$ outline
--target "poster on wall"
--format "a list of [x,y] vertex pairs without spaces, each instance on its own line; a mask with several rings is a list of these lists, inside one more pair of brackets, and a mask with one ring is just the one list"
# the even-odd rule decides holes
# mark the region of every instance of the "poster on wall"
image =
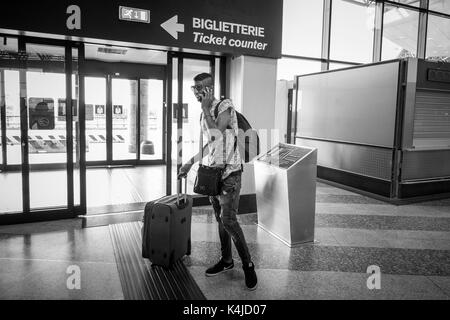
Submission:
[[95,115],[98,116],[105,116],[105,105],[95,105]]
[[90,121],[94,120],[94,106],[91,104],[86,104],[85,107],[85,117],[86,121]]
[[53,130],[55,127],[55,119],[54,100],[50,98],[41,98],[31,97],[28,102],[29,112],[29,130]]
[[[182,107],[182,119],[187,121],[189,112],[188,114],[189,109],[188,104],[183,104]],[[178,117],[178,105],[177,103],[173,103],[173,118],[175,121]]]
[[[66,119],[66,100],[64,99],[58,99],[58,121],[65,121]],[[78,110],[77,105],[77,101],[76,99],[72,99],[72,109],[73,121],[78,121],[78,116],[77,112]]]
[[113,114],[114,118],[123,118],[124,113],[123,106],[124,105],[113,105]]

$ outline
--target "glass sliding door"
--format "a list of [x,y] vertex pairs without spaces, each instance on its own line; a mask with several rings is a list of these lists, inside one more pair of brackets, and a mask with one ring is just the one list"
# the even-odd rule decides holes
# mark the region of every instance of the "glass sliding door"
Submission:
[[7,164],[12,165],[21,165],[22,161],[21,154],[21,149],[20,145],[21,143],[20,120],[20,100],[19,71],[17,70],[3,70],[4,78],[5,101],[6,109],[5,111],[6,115],[6,131],[7,143],[6,147],[7,153]]
[[[72,155],[73,165],[73,205],[80,208],[81,204],[81,164],[82,155],[85,159],[85,153],[81,151],[81,140],[80,117],[80,99],[81,101],[80,92],[80,80],[78,67],[79,65],[79,49],[71,49],[72,59],[72,68],[71,84],[72,88],[71,92],[72,100],[72,116],[73,120],[72,131],[72,139],[73,151]],[[67,107],[65,103],[61,107],[61,117],[67,116]],[[84,146],[85,152],[88,149]],[[66,77],[66,82],[67,84],[68,79]]]
[[[179,158],[183,164],[193,157],[199,150],[200,136],[200,116],[202,112],[200,103],[196,99],[190,87],[194,84],[193,78],[200,73],[212,73],[214,64],[209,60],[183,59],[183,66],[182,97],[183,101],[182,120],[182,154]],[[188,185],[192,187],[195,181],[197,165],[188,176]]]
[[[26,71],[26,81],[27,101],[29,110],[28,114],[29,132],[29,152],[30,164],[57,163],[65,164],[67,161],[65,142],[66,138],[66,130],[65,117],[58,117],[57,113],[61,107],[62,101],[64,101],[66,93],[65,86],[65,73],[37,71]],[[61,48],[62,54],[64,54],[64,48]],[[38,49],[46,49],[40,47]]]
[[121,79],[113,78],[112,82],[112,155],[113,161],[122,160],[137,160],[137,145],[138,93],[138,80]]
[[[26,44],[26,50],[28,54],[29,64],[34,67],[20,71],[21,92],[26,92],[25,100],[27,107],[28,152],[30,168],[29,176],[30,186],[30,209],[40,209],[50,207],[67,207],[67,141],[65,116],[58,120],[57,112],[66,97],[65,66],[65,46],[52,46],[36,44]],[[34,164],[62,163],[62,168],[50,171],[39,171],[31,169]],[[46,56],[45,62],[40,58]]]
[[141,79],[140,84],[140,160],[163,160],[164,158],[165,139],[164,132],[164,81],[157,79]]
[[141,202],[140,196],[130,182],[125,168],[120,168],[121,164],[130,160],[136,162],[136,149],[131,149],[136,147],[136,132],[138,96],[138,89],[137,80],[115,78],[108,74],[103,74],[102,77],[86,77],[86,104],[94,104],[94,120],[89,120],[86,116],[86,136],[89,143],[89,153],[96,151],[92,155],[87,157],[87,162],[98,166],[95,168],[88,168],[87,173],[87,215],[111,213],[135,209],[134,204]]
[[[214,83],[214,95],[218,100],[225,95],[225,84],[220,82],[224,77],[223,58],[218,58],[211,56],[202,56],[186,54],[179,54],[173,53],[169,58],[169,65],[172,74],[169,92],[171,92],[172,109],[170,122],[171,132],[171,157],[168,166],[170,166],[170,178],[171,186],[167,188],[167,193],[172,194],[176,193],[177,183],[177,175],[182,164],[186,162],[199,151],[200,125],[199,123],[201,111],[200,103],[196,99],[191,89],[194,82],[193,78],[200,73],[208,73],[212,75]],[[188,192],[192,192],[192,186],[195,180],[197,165],[195,165],[188,176]]]
[[[20,102],[18,46],[18,40],[15,38],[10,38],[4,37],[0,43],[0,50],[2,53],[0,60],[0,114],[2,134],[1,145],[2,143],[2,157],[3,169],[0,173],[0,215],[22,212],[23,208],[22,185],[22,170],[21,142],[22,136],[20,126]],[[16,171],[8,171],[7,167],[13,165],[16,167]]]
[[2,159],[5,163],[4,170],[0,174],[0,191],[2,195],[0,202],[0,213],[12,213],[7,217],[0,214],[0,223],[14,223],[15,219],[22,222],[29,221],[47,220],[73,217],[80,212],[81,186],[80,179],[80,153],[79,134],[78,61],[79,49],[68,42],[33,39],[21,37],[9,40],[9,38],[2,40],[2,54],[0,60],[0,98],[1,122],[7,148],[3,148]]
[[151,164],[147,161],[163,161],[165,153],[164,120],[164,101],[165,83],[163,79],[138,79],[116,78],[107,75],[101,77],[85,77],[86,89],[86,127],[87,161],[91,164],[100,165]]
[[[89,215],[117,212],[127,210],[141,209],[144,203],[160,197],[165,194],[165,181],[164,160],[166,152],[165,147],[166,140],[165,133],[165,81],[163,72],[155,72],[151,67],[149,73],[144,75],[149,78],[140,78],[144,74],[135,73],[135,69],[126,69],[127,65],[122,65],[113,63],[105,68],[114,69],[124,69],[124,75],[106,73],[94,74],[85,77],[86,125],[87,163],[90,167],[87,171],[87,211]],[[90,105],[93,106],[93,117],[89,118]],[[152,167],[134,167],[139,165],[152,165]]]
[[86,130],[86,161],[107,161],[106,127],[106,77],[85,77],[85,108]]

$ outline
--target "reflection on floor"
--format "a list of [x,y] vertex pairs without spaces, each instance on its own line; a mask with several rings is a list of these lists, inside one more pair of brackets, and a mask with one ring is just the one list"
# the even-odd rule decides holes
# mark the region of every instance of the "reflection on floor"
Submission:
[[[111,206],[116,206],[120,205],[125,206],[135,203],[143,203],[164,196],[166,191],[165,181],[166,171],[165,166],[147,166],[145,167],[129,167],[109,169],[101,168],[92,168],[87,170],[87,191],[88,214],[103,213],[111,212]],[[113,211],[121,210],[120,206]],[[128,211],[128,208],[123,208],[122,211]]]
[[[160,197],[166,193],[165,179],[166,171],[165,166],[146,166],[144,167],[127,167],[110,169],[106,168],[88,168],[87,173],[87,192],[88,214],[103,213],[122,211],[127,211],[127,207],[134,203],[143,203]],[[30,203],[32,208],[65,206],[67,202],[67,175],[65,170],[55,170],[51,171],[30,171]],[[11,173],[0,173],[0,213],[22,211],[22,179],[20,171]],[[75,173],[75,202],[79,204],[79,177]]]
[[[142,208],[146,202],[163,197],[166,193],[166,166],[161,164],[156,166],[123,167],[113,168],[88,168],[86,176],[87,182],[87,196],[88,214],[102,214],[106,213],[130,211]],[[65,170],[55,170],[51,171],[30,171],[30,203],[32,209],[47,207],[64,207],[67,203],[67,175]],[[0,173],[0,213],[15,212],[22,210],[22,179],[20,171],[10,173]],[[75,203],[79,203],[79,174],[76,170],[74,178]],[[193,179],[189,179],[188,190],[192,190]],[[175,164],[172,172],[177,172]]]
[[[124,167],[111,169],[99,168],[91,168],[87,170],[87,191],[88,215],[104,214],[114,212],[124,212],[128,211],[141,210],[147,202],[154,200],[166,195],[166,165],[160,165],[158,166]],[[187,183],[188,192],[192,192],[195,175],[194,168],[190,174]],[[176,164],[173,164],[172,175],[172,190],[176,193]]]
[[22,178],[20,173],[5,173],[1,172],[0,175],[0,213],[15,212],[22,211]]
[[[259,276],[259,288],[251,293],[244,289],[243,274],[238,256],[235,250],[235,269],[215,277],[204,277],[205,268],[219,259],[220,248],[215,220],[209,208],[195,208],[193,215],[192,234],[192,255],[183,260],[207,299],[446,299],[450,299],[450,199],[397,207],[321,183],[317,184],[316,242],[291,249],[256,226],[257,214],[247,214],[239,216]],[[120,299],[124,298],[118,273],[108,226],[95,227],[83,229],[79,220],[71,220],[15,226],[0,226],[0,299]],[[68,266],[79,265],[81,272],[81,290],[71,290],[67,288]],[[377,265],[381,272],[381,289],[369,290],[367,286],[367,267]]]

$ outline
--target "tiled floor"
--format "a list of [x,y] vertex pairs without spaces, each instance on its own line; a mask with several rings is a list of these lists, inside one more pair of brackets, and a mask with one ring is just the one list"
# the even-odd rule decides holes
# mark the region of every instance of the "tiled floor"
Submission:
[[[450,299],[450,199],[403,206],[394,206],[318,182],[317,193],[315,243],[293,248],[289,248],[257,226],[257,214],[248,214],[239,216],[259,277],[259,288],[253,292],[245,291],[243,274],[238,256],[234,250],[236,266],[234,270],[216,277],[204,277],[205,268],[219,259],[220,246],[218,242],[217,225],[209,207],[195,208],[192,221],[192,255],[183,259],[207,299],[444,299]],[[27,299],[124,299],[116,265],[112,244],[107,226],[82,229],[79,220],[70,220],[14,226],[0,226],[0,298]],[[67,289],[67,268],[73,265],[79,266],[81,271],[81,290],[71,290]],[[372,265],[378,266],[381,271],[381,289],[369,290],[367,268]]]
[[[74,227],[61,231],[45,231],[47,224],[50,230],[55,229],[55,225],[44,223],[38,223],[35,231],[28,226],[24,226],[25,230],[21,232],[20,227],[4,227],[0,231],[0,299],[122,299],[123,295],[118,275],[113,251],[109,237],[109,230],[107,226],[94,228],[82,229]],[[67,282],[72,273],[68,273],[69,266],[78,266],[80,270],[81,290],[68,290]]]

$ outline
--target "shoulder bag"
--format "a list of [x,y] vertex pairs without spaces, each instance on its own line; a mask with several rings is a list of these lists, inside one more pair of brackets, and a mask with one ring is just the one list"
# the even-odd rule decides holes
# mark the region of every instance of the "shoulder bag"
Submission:
[[[220,194],[221,186],[222,176],[224,172],[224,168],[218,167],[212,167],[203,165],[203,135],[202,128],[200,128],[200,133],[199,150],[200,158],[198,171],[193,190],[195,193],[210,196],[216,196]],[[200,124],[201,124],[203,113],[200,118]],[[225,149],[225,143],[223,143],[224,147]]]

